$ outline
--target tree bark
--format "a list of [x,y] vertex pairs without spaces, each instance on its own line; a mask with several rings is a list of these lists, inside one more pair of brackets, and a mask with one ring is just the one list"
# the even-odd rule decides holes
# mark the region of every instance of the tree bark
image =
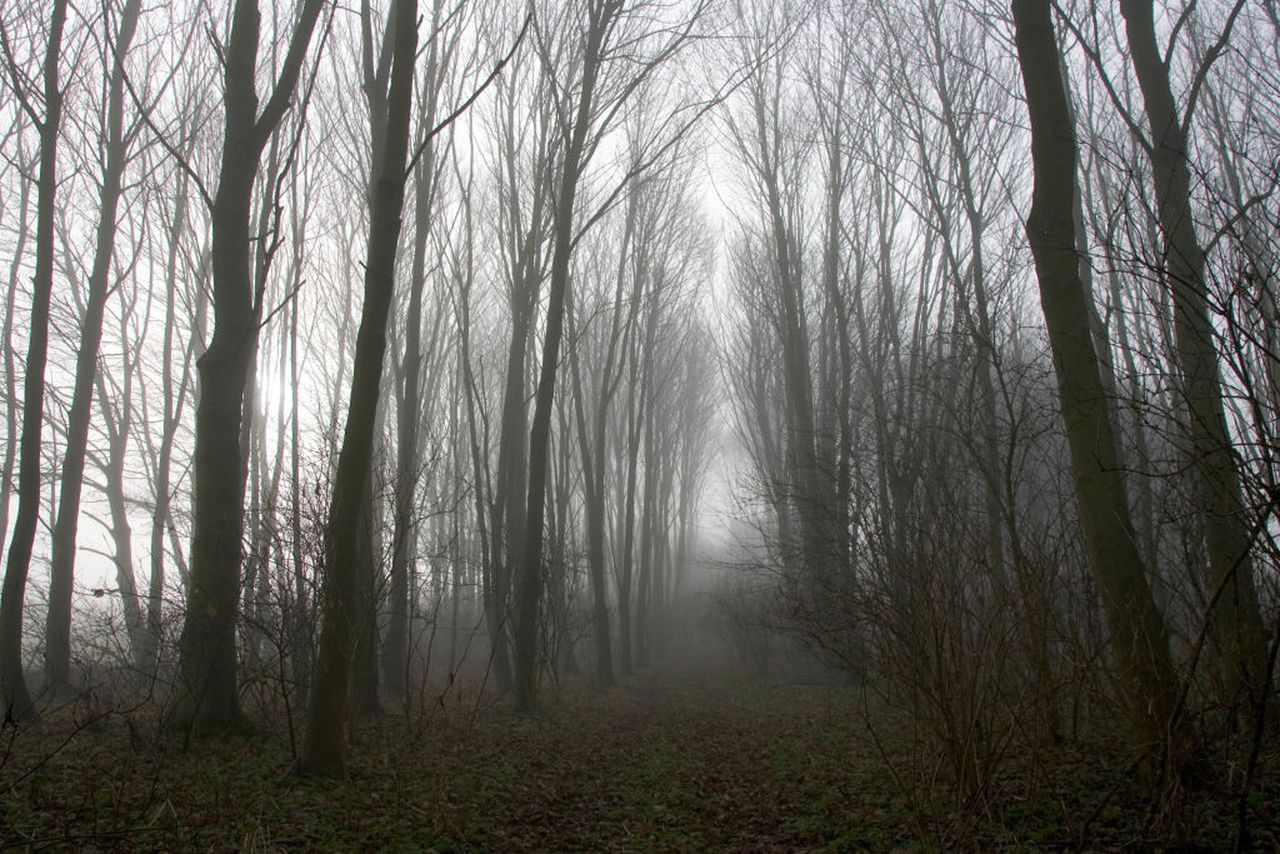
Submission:
[[[310,580],[307,575],[303,547],[301,456],[299,389],[301,378],[299,366],[298,337],[299,308],[296,298],[290,310],[289,327],[290,396],[290,456],[291,476],[290,503],[291,553],[293,576],[293,617],[290,627],[291,674],[293,679],[293,695],[299,703],[305,701],[311,673],[314,627],[310,591]],[[306,229],[298,229],[299,234],[295,236],[295,248],[299,248],[299,237]]]
[[[405,320],[404,368],[397,414],[397,471],[394,492],[395,506],[392,559],[389,589],[389,617],[386,642],[384,646],[384,683],[391,695],[402,696],[407,690],[409,643],[408,623],[410,579],[415,572],[418,531],[415,503],[421,457],[419,446],[419,427],[421,422],[422,298],[426,280],[426,253],[439,170],[433,140],[429,142],[415,169],[414,217],[415,227],[408,310]],[[424,81],[427,91],[420,93],[420,125],[427,128],[435,126],[440,78],[440,59],[437,39],[433,39],[428,54]],[[442,5],[437,1],[433,5],[432,30],[439,26]]]
[[513,104],[505,116],[503,162],[511,237],[509,301],[512,327],[508,350],[500,429],[496,482],[492,504],[492,514],[489,583],[484,603],[497,689],[505,694],[513,684],[508,638],[510,632],[509,615],[512,573],[525,537],[525,500],[527,488],[527,357],[537,306],[548,179],[541,175],[535,176],[532,204],[526,231],[521,235],[519,207],[520,185],[517,174]]
[[[608,453],[608,421],[611,404],[624,372],[629,340],[639,305],[644,276],[635,274],[630,304],[623,310],[628,254],[634,251],[634,236],[640,193],[638,187],[628,198],[613,293],[610,327],[604,357],[597,360],[598,385],[594,388],[594,407],[588,424],[581,366],[582,351],[588,340],[585,330],[575,329],[574,301],[569,298],[566,311],[571,337],[576,343],[569,355],[581,460],[588,559],[595,621],[598,662],[608,662],[611,671],[613,655],[608,623],[606,556],[606,483],[605,470]],[[632,671],[630,607],[631,589],[630,561],[624,556],[616,576],[620,633],[620,666],[625,674]],[[612,675],[598,668],[597,675],[603,685],[611,684]]]
[[[145,647],[140,656],[140,666],[145,673],[153,675],[157,672],[163,623],[163,596],[165,580],[165,531],[170,522],[172,495],[171,479],[174,446],[190,377],[189,362],[184,357],[179,388],[175,397],[173,370],[174,340],[176,329],[178,290],[178,257],[180,241],[187,226],[189,177],[180,169],[176,175],[177,189],[172,217],[169,224],[165,279],[166,283],[165,314],[161,357],[162,413],[160,446],[155,455],[153,496],[154,500],[150,536],[150,575],[148,587]],[[185,122],[181,128],[185,136]]]
[[[382,714],[379,690],[378,633],[377,628],[378,599],[383,585],[380,571],[382,518],[374,485],[378,465],[372,464],[364,486],[364,496],[361,502],[356,536],[359,559],[356,589],[356,608],[354,622],[355,644],[351,662],[350,707],[352,714],[374,716]],[[380,393],[378,411],[374,426],[375,447],[382,444],[385,399]],[[374,453],[375,459],[383,454],[379,446]]]
[[127,342],[125,324],[121,323],[122,340],[126,342],[122,367],[124,376],[117,409],[113,411],[101,376],[97,377],[99,406],[106,426],[108,442],[108,455],[103,468],[106,484],[106,496],[110,513],[117,586],[119,591],[131,658],[137,664],[144,648],[144,620],[133,567],[133,536],[127,510],[125,490],[125,466],[132,423],[132,385],[138,362]]

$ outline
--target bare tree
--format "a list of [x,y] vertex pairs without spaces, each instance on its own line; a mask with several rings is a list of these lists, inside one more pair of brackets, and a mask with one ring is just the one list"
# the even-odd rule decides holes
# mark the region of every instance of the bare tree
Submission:
[[[396,381],[398,388],[396,435],[397,466],[394,488],[394,526],[389,591],[389,616],[383,656],[387,690],[399,696],[407,690],[410,596],[416,565],[419,511],[416,505],[423,455],[424,394],[435,390],[424,386],[423,362],[441,338],[446,311],[432,314],[425,346],[423,340],[424,292],[429,278],[428,259],[435,213],[439,206],[451,137],[442,135],[429,138],[414,170],[414,236],[404,328],[403,355]],[[446,15],[454,14],[439,0],[432,5],[430,27],[438,34],[427,47],[418,100],[418,123],[428,129],[437,124],[450,68],[461,64],[459,37],[463,29],[455,26],[444,29]]]
[[[580,310],[607,312],[609,326],[590,355],[597,381],[590,390],[590,402],[584,392],[581,364],[583,351],[595,341],[584,337],[587,330],[576,328],[574,299],[570,299],[565,313],[571,341],[577,342],[569,350],[569,355],[582,479],[588,559],[596,624],[598,658],[597,677],[605,686],[612,683],[612,654],[608,628],[605,560],[607,433],[611,404],[626,370],[628,343],[634,327],[644,280],[635,276],[627,295],[628,278],[625,273],[634,237],[640,190],[629,193],[617,254],[617,269],[613,274],[612,300],[597,308],[589,303]],[[631,579],[626,571],[618,575],[618,603],[621,638],[621,666],[624,673],[631,673]],[[608,283],[608,273],[584,266],[577,276],[581,298],[585,302],[587,279],[602,279]],[[592,415],[589,423],[586,414],[588,404]]]
[[418,38],[417,0],[395,0],[388,22],[392,42],[385,131],[375,148],[370,225],[361,326],[356,344],[350,402],[327,523],[321,633],[306,734],[297,767],[300,773],[333,776],[345,774],[346,725],[350,706],[348,683],[358,625],[369,617],[357,594],[360,554],[357,529],[363,514],[371,468],[386,339],[386,326],[393,296],[410,133],[413,82]]
[[68,5],[66,0],[53,0],[43,70],[43,112],[37,112],[36,94],[24,89],[23,78],[4,33],[5,61],[22,105],[40,134],[40,160],[37,201],[36,257],[27,358],[25,368],[22,427],[19,462],[18,507],[0,599],[0,698],[7,717],[22,720],[35,718],[37,712],[27,687],[22,652],[22,633],[25,593],[40,509],[40,465],[50,305],[52,294],[57,152],[64,93],[59,83],[59,64]]
[[117,216],[125,166],[139,126],[135,121],[126,129],[124,121],[124,86],[125,64],[141,12],[141,0],[128,0],[120,13],[116,29],[104,49],[110,57],[109,88],[103,118],[106,153],[104,164],[96,242],[78,348],[74,391],[68,415],[68,431],[62,466],[57,519],[54,526],[50,572],[49,607],[46,626],[46,682],[56,690],[70,686],[72,587],[83,476],[95,380],[117,230]]
[[243,399],[255,349],[261,306],[255,306],[249,212],[261,154],[288,109],[324,0],[304,0],[278,78],[260,111],[256,83],[261,17],[256,0],[237,0],[233,9],[230,33],[223,55],[226,115],[218,189],[212,202],[214,335],[199,361],[200,394],[196,412],[194,526],[187,608],[180,644],[181,702],[175,717],[181,721],[217,725],[233,724],[239,717],[235,637],[241,576],[244,496],[240,442]]
[[[514,74],[511,79],[500,81],[496,119],[499,150],[495,157],[499,185],[498,215],[499,243],[511,322],[499,425],[498,456],[489,503],[491,548],[486,574],[485,608],[497,689],[505,694],[513,683],[508,639],[510,634],[508,611],[512,574],[525,538],[525,504],[527,489],[528,369],[537,322],[539,287],[546,273],[545,238],[551,221],[552,164],[562,142],[554,129],[553,104],[547,92],[550,82],[538,81],[528,130],[523,130],[519,110],[521,89]],[[529,165],[521,163],[524,146],[531,148]]]
[[[557,107],[559,130],[564,138],[555,201],[553,244],[543,346],[529,446],[528,486],[523,550],[514,573],[516,594],[515,645],[515,681],[517,709],[531,712],[537,703],[538,617],[542,593],[542,565],[551,417],[563,332],[567,288],[575,234],[575,200],[584,167],[590,160],[588,144],[607,36],[615,29],[622,6],[621,0],[587,0],[584,22],[571,17],[566,22],[574,36],[581,39],[581,76],[576,99]],[[607,614],[597,610],[596,627],[602,648],[596,674],[605,685],[612,682],[611,662],[606,655],[608,644]],[[539,48],[549,75],[554,73],[547,47],[542,41],[547,24],[539,20],[535,32],[539,39]]]
[[19,282],[29,234],[30,200],[32,181],[28,180],[27,172],[34,168],[35,159],[26,155],[20,139],[24,124],[20,114],[14,128],[18,149],[16,168],[20,175],[17,232],[9,273],[2,334],[4,351],[6,444],[3,463],[0,467],[0,536],[7,537],[9,532],[9,514],[12,495],[12,483],[17,454],[19,431],[19,410],[13,334]]
[[[175,489],[173,474],[175,454],[183,412],[191,395],[193,381],[192,358],[197,336],[192,336],[186,347],[180,347],[178,324],[183,291],[179,283],[183,256],[181,246],[190,224],[190,177],[184,170],[175,167],[175,192],[168,213],[166,235],[164,313],[161,352],[161,395],[158,445],[150,428],[151,418],[144,419],[149,454],[153,501],[150,537],[150,574],[147,593],[146,648],[141,652],[139,664],[145,674],[156,673],[164,615],[166,533],[173,529],[172,508]],[[197,116],[184,117],[179,121],[178,150],[189,159],[196,137],[189,125]],[[202,258],[197,261],[195,294],[201,303],[209,266]],[[181,370],[175,370],[175,352],[181,352]]]
[[1178,681],[1170,659],[1167,629],[1151,594],[1129,512],[1124,470],[1119,463],[1119,450],[1094,346],[1084,286],[1079,276],[1073,202],[1077,160],[1075,136],[1055,40],[1048,0],[1018,0],[1013,4],[1019,53],[1031,122],[1035,188],[1027,225],[1055,367],[1087,552],[1103,598],[1121,670],[1127,710],[1148,750],[1170,749],[1179,764],[1188,760],[1184,731],[1174,720]]
[[1156,211],[1163,242],[1163,262],[1173,303],[1176,349],[1192,461],[1199,483],[1202,523],[1209,560],[1210,626],[1226,663],[1232,695],[1241,687],[1254,704],[1266,695],[1266,640],[1254,577],[1250,523],[1241,498],[1239,478],[1227,425],[1221,369],[1208,298],[1205,252],[1193,222],[1188,132],[1206,76],[1226,46],[1245,2],[1240,0],[1230,7],[1220,35],[1196,67],[1184,110],[1180,113],[1173,94],[1168,63],[1156,41],[1153,0],[1122,0],[1128,47],[1145,106],[1149,134],[1141,143],[1148,157],[1155,189]]

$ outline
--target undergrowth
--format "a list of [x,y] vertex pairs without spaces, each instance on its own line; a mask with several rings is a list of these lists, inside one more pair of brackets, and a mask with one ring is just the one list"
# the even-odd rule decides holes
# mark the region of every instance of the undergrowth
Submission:
[[[284,720],[262,722],[251,734],[181,743],[139,710],[87,720],[70,713],[27,730],[4,730],[0,758],[0,843],[21,849],[172,850],[776,850],[1108,848],[1176,843],[1218,849],[1230,846],[1236,825],[1235,800],[1206,791],[1185,802],[1175,829],[1155,821],[1140,779],[1127,772],[1124,735],[1100,731],[1087,742],[1014,751],[997,784],[978,801],[959,799],[909,724],[850,686],[773,684],[687,673],[637,677],[606,693],[569,683],[537,718],[518,717],[500,702],[478,705],[456,693],[426,717],[390,714],[355,731],[350,780],[329,782],[292,778],[290,744]],[[1280,782],[1271,756],[1250,800],[1254,842],[1265,850],[1280,845]]]

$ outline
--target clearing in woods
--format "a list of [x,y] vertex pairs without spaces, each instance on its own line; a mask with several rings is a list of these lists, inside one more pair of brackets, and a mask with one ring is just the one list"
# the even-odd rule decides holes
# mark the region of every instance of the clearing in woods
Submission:
[[[1002,731],[997,772],[985,790],[963,798],[949,785],[942,756],[906,718],[859,688],[836,684],[788,684],[696,671],[639,675],[604,693],[568,683],[536,718],[523,718],[460,687],[358,730],[349,782],[302,781],[286,774],[292,759],[287,725],[263,725],[248,735],[183,743],[137,713],[95,716],[89,707],[69,708],[36,730],[5,730],[0,750],[0,843],[30,849],[71,847],[104,850],[245,849],[580,851],[623,850],[843,850],[900,848],[1109,847],[1168,837],[1170,820],[1186,842],[1217,848],[1230,845],[1235,832],[1236,802],[1226,794],[1198,798],[1194,811],[1181,809],[1175,820],[1152,809],[1122,752],[1126,741],[1100,726],[1077,744],[1032,747],[1019,743],[1016,730]],[[1257,784],[1250,814],[1256,842],[1273,845],[1280,781],[1271,773]]]

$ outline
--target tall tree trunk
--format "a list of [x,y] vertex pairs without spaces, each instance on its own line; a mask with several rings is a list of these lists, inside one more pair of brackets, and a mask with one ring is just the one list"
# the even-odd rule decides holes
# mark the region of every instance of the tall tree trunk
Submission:
[[525,494],[527,487],[527,445],[526,359],[536,308],[537,278],[532,257],[539,226],[541,196],[535,199],[533,217],[511,282],[512,331],[508,354],[500,430],[496,488],[493,511],[490,585],[485,606],[498,693],[506,693],[513,685],[508,639],[511,577],[525,533]]
[[[465,381],[467,416],[467,437],[470,455],[474,505],[479,553],[478,571],[482,610],[492,632],[496,619],[492,610],[493,592],[494,553],[499,547],[490,535],[486,510],[489,500],[489,487],[485,457],[488,445],[488,422],[486,418],[482,437],[477,421],[477,409],[480,405],[480,395],[471,366],[471,293],[474,277],[473,262],[474,234],[470,185],[462,198],[466,238],[466,274],[461,278],[458,296],[458,368]],[[454,574],[450,660],[450,677],[454,675],[467,656],[465,647],[460,660],[456,653],[457,643],[460,632],[459,620],[462,579],[460,574]],[[504,649],[502,661],[507,661]]]
[[[625,373],[630,341],[646,278],[639,263],[633,271],[631,299],[625,301],[628,261],[639,252],[636,235],[642,188],[638,186],[629,194],[615,277],[608,336],[603,359],[597,359],[594,409],[588,431],[581,373],[581,352],[585,342],[575,329],[572,298],[567,309],[571,337],[579,342],[570,355],[582,466],[589,567],[592,580],[593,609],[607,615],[606,532],[606,467],[609,454],[609,414],[616,391]],[[624,673],[630,674],[632,669],[631,630],[631,602],[632,582],[630,561],[624,557],[615,568],[620,626],[620,664]],[[596,637],[599,658],[611,657],[611,643],[606,634]],[[607,616],[603,626],[607,631]]]
[[1152,137],[1145,147],[1150,159],[1167,275],[1173,303],[1176,349],[1190,442],[1191,460],[1198,482],[1201,517],[1209,560],[1209,595],[1224,591],[1210,611],[1210,628],[1229,680],[1227,702],[1232,702],[1241,687],[1255,703],[1266,695],[1267,640],[1254,581],[1250,525],[1242,499],[1224,407],[1221,373],[1208,301],[1205,252],[1196,233],[1192,214],[1187,130],[1191,116],[1179,117],[1172,90],[1168,63],[1163,60],[1156,40],[1152,0],[1121,0],[1128,46],[1143,98]]
[[383,654],[384,681],[391,696],[403,696],[406,690],[406,671],[409,646],[408,624],[410,579],[416,572],[417,528],[416,497],[420,456],[418,445],[418,429],[421,418],[420,379],[422,354],[420,349],[422,292],[425,281],[425,249],[429,211],[424,184],[427,180],[424,164],[420,163],[416,171],[415,216],[416,228],[410,286],[410,297],[406,320],[403,380],[397,414],[397,468],[394,489],[394,522],[391,569],[388,594],[389,620]]
[[[378,611],[378,597],[382,583],[380,568],[381,549],[380,534],[382,520],[374,487],[378,466],[372,465],[365,483],[363,499],[360,506],[357,530],[357,549],[359,556],[356,604],[357,611],[354,621],[355,646],[351,663],[350,708],[353,714],[376,716],[382,713],[379,691],[377,615]],[[379,416],[375,421],[375,442],[382,442],[381,415],[384,410],[380,394]],[[375,456],[381,456],[380,449]]]
[[[988,571],[997,589],[1008,590],[1002,519],[1013,508],[1003,509],[999,484],[1003,478],[997,467],[1004,456],[1000,452],[996,412],[995,383],[1000,368],[994,338],[984,250],[985,219],[976,190],[968,141],[964,136],[955,109],[952,85],[948,73],[949,61],[940,28],[936,6],[930,4],[929,35],[936,69],[942,119],[948,139],[955,184],[960,196],[969,233],[970,262],[966,271],[960,269],[959,260],[951,253],[958,314],[963,316],[977,354],[975,370],[979,393],[980,427],[988,560]],[[963,293],[965,282],[972,284],[972,295]]]
[[128,516],[125,492],[125,465],[132,419],[132,378],[137,366],[136,357],[130,357],[127,345],[123,367],[124,379],[121,390],[118,410],[113,412],[101,377],[97,378],[99,404],[108,434],[108,456],[103,469],[106,482],[106,494],[111,520],[111,532],[114,546],[117,587],[119,591],[131,656],[136,665],[146,644],[144,640],[145,625],[133,567],[133,535]]
[[[655,646],[659,655],[663,653],[661,636],[654,637],[655,618],[664,614],[670,604],[670,567],[671,545],[670,541],[671,517],[674,496],[673,485],[675,467],[673,459],[663,459],[660,464],[660,476],[656,498],[654,559],[651,577],[643,592],[644,612],[638,615],[638,622],[645,634],[646,647],[652,656]],[[655,442],[662,442],[659,437],[655,435]],[[668,443],[675,444],[675,439],[668,439]]]
[[346,769],[345,746],[349,714],[348,685],[357,632],[364,613],[358,595],[360,563],[358,525],[372,462],[386,340],[387,321],[394,292],[394,270],[401,227],[417,34],[417,0],[396,0],[391,26],[395,28],[385,139],[373,192],[361,323],[357,339],[350,400],[325,534],[326,565],[324,574],[322,627],[308,722],[297,769],[302,773],[329,776],[343,775]]
[[[539,632],[538,617],[543,585],[542,565],[552,406],[561,347],[570,264],[574,243],[575,199],[582,170],[604,39],[622,5],[615,0],[591,2],[580,91],[560,174],[554,221],[555,229],[544,340],[529,448],[529,471],[524,546],[515,574],[515,681],[517,710],[528,712],[536,707]],[[597,603],[594,614],[595,630],[607,652],[608,612]],[[597,663],[597,679],[604,685],[613,684],[611,659],[601,654]],[[592,582],[603,585],[603,577]]]
[[[426,279],[426,252],[437,179],[437,169],[434,142],[429,140],[415,170],[414,221],[415,227],[408,310],[405,320],[404,373],[398,409],[397,470],[394,492],[395,506],[392,559],[389,592],[389,619],[384,654],[384,682],[390,694],[400,697],[405,693],[409,645],[408,624],[410,577],[414,574],[418,531],[415,503],[421,457],[418,438],[421,419],[421,360],[422,297]],[[438,41],[433,39],[429,49],[424,82],[428,91],[421,93],[420,126],[430,128],[436,123],[439,62]],[[441,3],[433,3],[433,29],[439,25]]]
[[655,549],[657,545],[657,493],[661,467],[656,450],[657,444],[654,432],[656,416],[650,394],[645,390],[646,410],[643,416],[643,441],[645,461],[640,514],[642,520],[640,537],[639,574],[640,603],[637,616],[636,641],[640,666],[647,666],[649,653],[645,608],[653,584],[655,560]]
[[295,25],[279,79],[260,115],[256,87],[260,16],[257,0],[236,0],[229,37],[223,53],[226,117],[219,182],[212,210],[214,332],[208,348],[198,361],[200,396],[196,414],[194,462],[194,525],[186,616],[180,641],[180,695],[174,718],[179,723],[226,725],[240,720],[236,666],[236,633],[241,574],[244,499],[240,439],[242,405],[258,333],[251,261],[250,206],[261,153],[289,105],[317,19],[326,0],[307,0]]
[[623,673],[631,673],[631,639],[629,606],[624,605],[623,589],[629,591],[633,574],[637,514],[636,493],[642,434],[647,423],[646,413],[649,402],[647,390],[650,379],[649,356],[653,330],[656,323],[646,325],[644,371],[642,379],[638,377],[641,359],[633,357],[628,386],[628,400],[626,412],[627,428],[625,455],[625,482],[620,511],[623,516],[623,527],[618,560],[619,607],[621,648],[620,653]]
[[[171,514],[171,484],[173,451],[182,407],[181,399],[175,400],[173,373],[174,339],[176,328],[178,293],[178,262],[179,246],[187,224],[188,189],[189,179],[185,171],[179,170],[176,179],[178,183],[172,218],[168,230],[168,242],[165,272],[166,290],[161,362],[162,406],[161,439],[155,462],[154,499],[150,536],[150,577],[148,586],[145,645],[139,663],[144,672],[153,675],[157,672],[163,622],[163,596],[165,580],[165,534]],[[190,375],[188,364],[184,357],[179,398],[184,398]]]
[[299,308],[296,299],[291,308],[289,322],[290,398],[291,415],[290,434],[290,506],[291,550],[293,578],[293,619],[290,627],[291,647],[291,671],[294,695],[299,703],[306,697],[311,675],[314,629],[310,591],[310,580],[307,575],[303,547],[300,415],[299,396],[300,375],[298,345],[298,324]]
[[[526,486],[526,446],[525,353],[529,344],[529,333],[532,322],[532,300],[527,300],[528,307],[516,313],[517,299],[513,299],[513,330],[509,349],[500,434],[496,493],[494,499],[490,582],[485,607],[497,690],[504,695],[513,685],[508,639],[510,628],[508,620],[512,569],[517,563],[518,545],[523,542],[525,519],[523,499]],[[531,289],[535,286],[529,281],[525,286]]]
[[263,622],[266,604],[258,594],[265,578],[269,553],[266,528],[269,522],[265,501],[266,459],[265,452],[267,405],[263,382],[269,373],[268,356],[260,357],[259,337],[262,325],[263,302],[268,286],[268,274],[273,258],[273,249],[268,237],[272,232],[273,215],[277,209],[276,188],[282,166],[280,136],[271,137],[262,186],[273,189],[263,194],[258,211],[254,245],[253,279],[254,283],[253,316],[254,340],[247,358],[248,370],[240,425],[241,493],[248,492],[248,547],[241,593],[241,607],[245,618],[242,639],[248,672],[258,671],[264,641]]
[[550,542],[548,563],[551,575],[549,582],[552,605],[554,648],[559,655],[555,664],[564,675],[578,675],[580,671],[574,649],[576,639],[572,622],[574,602],[573,592],[570,585],[571,565],[567,546],[569,534],[569,518],[572,512],[574,470],[571,437],[572,431],[563,395],[557,403],[556,463],[554,467],[554,500],[548,509],[548,525],[550,532]]
[[[18,426],[18,402],[13,330],[21,268],[29,231],[30,181],[20,181],[18,209],[19,215],[7,290],[2,336],[5,384],[5,446],[3,463],[0,467],[0,551],[9,532],[9,515],[12,492],[11,488],[19,441]],[[19,144],[18,160],[27,170],[31,165]]]
[[[584,520],[586,528],[588,564],[595,621],[598,664],[597,676],[604,685],[611,684],[613,674],[604,672],[602,662],[612,670],[612,647],[608,631],[607,606],[605,469],[608,451],[607,442],[608,410],[616,385],[614,371],[619,342],[624,261],[620,263],[612,315],[613,319],[607,352],[597,370],[601,377],[594,401],[594,409],[590,423],[586,416],[586,398],[582,381],[581,358],[586,336],[575,328],[574,300],[567,299],[566,314],[571,339],[577,343],[569,355],[584,497]],[[622,571],[616,574],[620,628],[621,666],[624,673],[631,673],[630,624],[630,604],[631,580],[628,574],[629,566],[624,560]],[[626,232],[622,251],[625,258],[634,216],[634,198],[629,202]]]
[[1182,727],[1173,727],[1178,680],[1171,664],[1167,628],[1151,594],[1129,513],[1124,471],[1100,373],[1078,261],[1072,202],[1076,172],[1077,151],[1051,19],[1050,0],[1013,0],[1017,47],[1031,120],[1034,193],[1026,227],[1040,285],[1041,300],[1054,361],[1088,559],[1101,592],[1117,656],[1126,710],[1147,750],[1169,749],[1174,760],[1187,756]]
[[[840,285],[846,275],[841,250],[847,227],[841,213],[849,179],[844,154],[846,127],[844,116],[845,74],[840,75],[830,111],[819,109],[827,158],[827,174],[825,184],[825,214],[821,271],[822,288],[831,320],[831,345],[837,352],[828,357],[833,363],[827,375],[831,377],[823,394],[827,415],[819,438],[822,461],[820,467],[824,482],[824,520],[828,528],[835,578],[846,578],[850,558],[849,509],[852,433],[849,413],[853,381],[852,348],[848,307]],[[679,541],[683,541],[686,495],[682,486]],[[683,572],[682,548],[677,547],[673,569],[678,573]]]
[[20,720],[33,719],[37,714],[26,684],[22,651],[22,632],[25,591],[40,509],[40,461],[50,306],[52,291],[57,147],[63,95],[58,82],[59,59],[67,9],[67,0],[53,0],[50,30],[43,71],[45,116],[40,124],[40,169],[37,199],[36,261],[23,401],[23,423],[20,441],[18,507],[0,600],[0,699],[5,717]]
[[548,200],[551,193],[551,153],[556,147],[546,142],[545,115],[539,117],[538,160],[531,178],[533,198],[528,204],[527,226],[522,214],[525,184],[518,165],[518,147],[517,86],[508,84],[505,88],[499,122],[502,130],[500,167],[503,184],[503,213],[507,223],[505,253],[508,265],[511,336],[508,348],[495,483],[490,500],[490,551],[484,606],[498,691],[506,694],[513,686],[509,643],[512,574],[524,542],[528,463],[527,366],[533,343],[532,336],[538,310],[538,297],[544,270],[544,244],[547,230]]
[[769,274],[778,309],[773,322],[782,353],[781,365],[785,440],[781,442],[784,478],[780,485],[798,523],[797,554],[806,584],[821,584],[828,576],[831,543],[825,513],[827,509],[819,479],[807,309],[803,285],[804,263],[793,224],[789,218],[790,203],[784,194],[783,130],[779,105],[781,81],[754,80],[752,98],[754,133],[747,156],[754,165],[762,196],[768,245]]

